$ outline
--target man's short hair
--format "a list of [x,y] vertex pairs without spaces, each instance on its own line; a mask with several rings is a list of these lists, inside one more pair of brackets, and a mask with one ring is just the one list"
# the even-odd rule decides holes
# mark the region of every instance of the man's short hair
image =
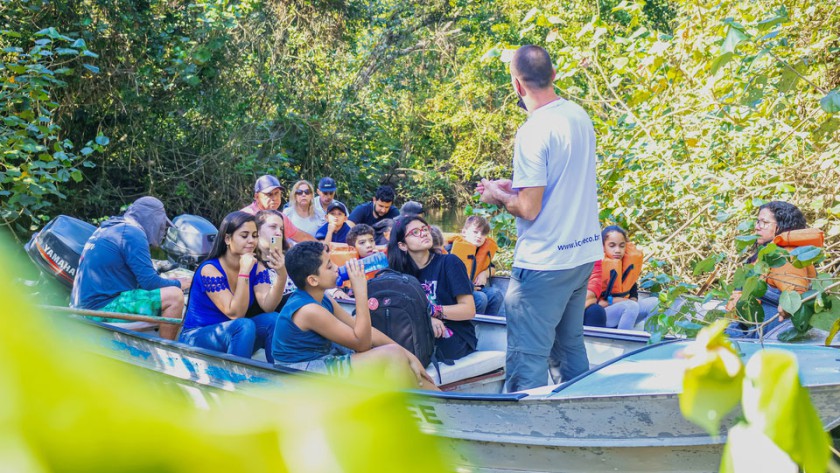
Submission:
[[526,45],[519,48],[515,53],[512,59],[512,66],[515,72],[516,77],[527,86],[531,88],[542,89],[547,88],[552,85],[552,78],[554,71],[550,57],[546,50],[541,47],[532,45]]
[[369,235],[375,238],[376,233],[373,227],[366,224],[361,223],[356,225],[350,230],[346,236],[346,243],[350,246],[355,246],[357,238],[364,235]]
[[306,281],[309,275],[317,275],[322,262],[321,258],[325,247],[323,243],[315,241],[304,241],[292,247],[285,255],[285,264],[288,275],[297,287],[302,290],[306,289],[307,285]]
[[382,185],[377,188],[375,194],[375,199],[379,201],[386,202],[393,202],[395,199],[395,191],[391,186],[387,185]]
[[466,219],[466,220],[462,229],[466,230],[474,226],[478,227],[479,231],[484,235],[488,235],[491,231],[491,227],[488,221],[484,217],[477,215],[472,215]]

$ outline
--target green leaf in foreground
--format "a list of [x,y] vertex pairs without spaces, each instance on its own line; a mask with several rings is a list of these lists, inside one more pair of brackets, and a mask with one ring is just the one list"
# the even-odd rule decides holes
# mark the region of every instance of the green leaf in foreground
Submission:
[[827,113],[834,114],[840,112],[840,90],[836,89],[830,92],[824,97],[820,101],[820,105],[823,110]]
[[744,375],[743,364],[737,352],[723,333],[727,325],[726,320],[719,319],[710,326],[700,331],[695,341],[684,352],[688,360],[688,365],[683,380],[683,391],[679,397],[681,411],[684,417],[705,429],[709,434],[715,436],[719,435],[720,422],[739,402],[741,395],[741,381]]
[[747,363],[742,402],[743,413],[747,423],[761,431],[807,473],[826,471],[830,457],[830,441],[816,410],[812,404],[807,391],[801,384],[795,355],[787,351],[768,349],[757,352]]
[[786,290],[781,293],[779,300],[779,307],[789,314],[792,314],[798,311],[802,304],[802,299],[799,293],[794,291]]

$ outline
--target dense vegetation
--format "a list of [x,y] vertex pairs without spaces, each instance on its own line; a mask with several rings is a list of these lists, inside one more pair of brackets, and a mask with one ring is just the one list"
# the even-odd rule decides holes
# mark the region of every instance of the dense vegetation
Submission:
[[1,0],[0,5],[0,222],[22,238],[59,212],[90,218],[116,213],[120,206],[147,192],[161,197],[173,214],[191,211],[215,219],[249,201],[254,177],[268,171],[288,182],[330,174],[340,180],[339,194],[356,203],[381,182],[395,183],[401,195],[436,204],[464,204],[477,177],[509,175],[512,135],[525,117],[516,108],[505,60],[518,45],[530,43],[547,46],[557,64],[559,92],[587,107],[598,129],[602,221],[622,223],[665,271],[695,281],[692,263],[714,255],[723,262],[721,275],[731,275],[737,262],[732,238],[749,230],[757,204],[770,199],[788,199],[804,209],[811,223],[827,232],[829,256],[822,269],[836,271],[840,229],[840,143],[837,139],[840,122],[840,11],[835,1],[638,1],[433,0],[417,3],[382,0],[221,0],[203,3],[109,0]]

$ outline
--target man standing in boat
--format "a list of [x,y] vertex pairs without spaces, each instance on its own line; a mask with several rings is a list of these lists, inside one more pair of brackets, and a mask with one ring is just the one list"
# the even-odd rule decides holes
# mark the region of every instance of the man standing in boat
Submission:
[[583,338],[583,317],[587,283],[595,261],[602,258],[596,187],[595,135],[591,120],[580,106],[558,96],[554,88],[555,72],[548,53],[542,47],[527,45],[516,50],[510,65],[512,87],[519,97],[519,105],[528,112],[529,118],[518,130],[514,144],[513,179],[490,180],[482,179],[477,188],[483,202],[502,206],[516,217],[518,239],[516,245],[510,285],[505,300],[507,319],[506,391],[513,392],[542,386],[547,383],[549,356],[559,365],[563,380],[568,380],[588,370],[589,365]]

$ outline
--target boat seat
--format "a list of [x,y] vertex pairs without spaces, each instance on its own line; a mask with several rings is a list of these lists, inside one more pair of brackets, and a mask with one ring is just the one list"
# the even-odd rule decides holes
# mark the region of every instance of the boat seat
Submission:
[[503,368],[505,364],[505,351],[498,351],[488,350],[486,351],[477,351],[455,361],[453,365],[447,365],[443,363],[437,363],[438,367],[435,367],[435,363],[431,363],[426,370],[437,385],[441,385],[453,383],[461,380],[478,376]]

